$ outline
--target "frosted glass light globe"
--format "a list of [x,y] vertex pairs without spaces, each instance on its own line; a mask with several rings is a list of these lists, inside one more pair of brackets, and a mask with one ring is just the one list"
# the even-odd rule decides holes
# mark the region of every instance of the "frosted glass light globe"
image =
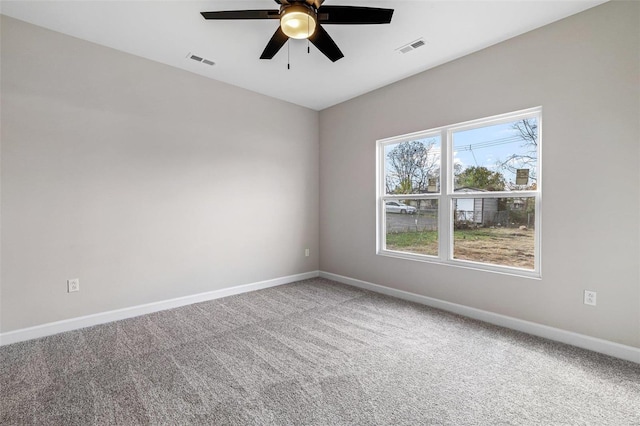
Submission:
[[288,37],[296,39],[305,39],[313,35],[316,28],[316,20],[313,11],[305,6],[297,5],[293,5],[286,9],[286,10],[281,18],[281,26],[282,30]]

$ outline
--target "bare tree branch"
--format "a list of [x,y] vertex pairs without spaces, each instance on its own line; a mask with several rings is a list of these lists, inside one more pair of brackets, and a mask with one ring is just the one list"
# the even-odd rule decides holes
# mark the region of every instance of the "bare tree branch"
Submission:
[[[520,120],[513,124],[512,129],[516,130],[524,143],[520,146],[524,148],[528,148],[526,152],[513,154],[509,156],[504,160],[496,162],[498,169],[505,170],[515,175],[518,169],[529,169],[530,173],[529,178],[533,181],[532,185],[536,185],[537,179],[536,173],[537,159],[538,129],[538,124],[536,119],[532,118],[529,118]],[[513,184],[510,185],[516,188],[521,186]]]
[[387,192],[392,194],[413,193],[420,193],[427,192],[429,179],[439,175],[439,154],[434,152],[435,140],[429,140],[427,141],[411,141],[403,142],[394,147],[387,155],[388,163],[387,172],[385,178],[385,184]]

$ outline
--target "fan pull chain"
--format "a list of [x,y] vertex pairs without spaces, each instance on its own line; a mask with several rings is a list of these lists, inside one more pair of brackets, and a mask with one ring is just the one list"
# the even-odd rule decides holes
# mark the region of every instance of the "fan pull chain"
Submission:
[[307,15],[308,19],[307,28],[308,33],[307,36],[307,53],[310,54],[310,44],[309,40],[311,33],[310,35],[309,27],[310,21],[310,17],[311,16]]
[[288,55],[287,61],[288,61],[287,65],[287,69],[290,70],[290,40],[288,40],[287,43],[287,57]]

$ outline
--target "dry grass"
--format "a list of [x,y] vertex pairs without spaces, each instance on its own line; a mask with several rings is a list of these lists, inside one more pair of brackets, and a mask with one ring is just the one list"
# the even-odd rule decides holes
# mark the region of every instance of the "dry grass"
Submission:
[[454,258],[479,262],[530,269],[534,269],[534,231],[504,228],[488,229],[462,231],[456,231],[454,239]]

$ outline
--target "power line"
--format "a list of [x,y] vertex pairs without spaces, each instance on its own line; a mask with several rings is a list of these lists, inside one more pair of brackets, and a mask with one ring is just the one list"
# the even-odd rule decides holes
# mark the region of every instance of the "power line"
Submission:
[[460,151],[471,151],[474,149],[479,149],[508,144],[524,140],[519,136],[511,136],[509,137],[501,138],[485,141],[480,142],[472,144],[456,146],[454,141],[454,149]]
[[478,167],[478,163],[474,153],[472,149],[471,150],[471,145],[469,145],[469,150],[471,153],[473,157],[475,164],[476,162],[476,167]]

